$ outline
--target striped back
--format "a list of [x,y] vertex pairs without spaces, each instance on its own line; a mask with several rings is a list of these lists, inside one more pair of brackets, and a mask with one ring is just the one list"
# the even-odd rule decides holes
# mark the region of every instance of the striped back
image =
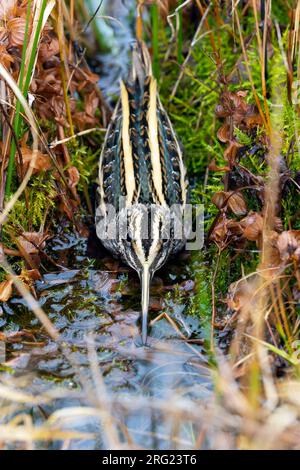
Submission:
[[112,204],[117,207],[120,195],[125,197],[127,208],[137,203],[146,204],[153,204],[169,207],[175,204],[186,204],[186,174],[181,151],[170,121],[160,101],[157,91],[157,84],[152,74],[149,55],[147,49],[143,43],[136,43],[133,53],[133,65],[129,80],[125,83],[121,81],[121,94],[120,99],[115,109],[106,137],[100,161],[99,177],[100,183],[100,203],[105,211],[105,204]]
[[[96,225],[97,235],[112,253],[123,258],[127,263],[138,272],[141,281],[142,331],[143,344],[147,342],[147,332],[150,282],[154,272],[166,262],[169,256],[183,247],[185,240],[183,230],[177,231],[177,220],[181,221],[186,202],[187,187],[186,174],[181,151],[170,121],[159,99],[156,81],[152,74],[150,58],[146,46],[141,42],[137,42],[133,50],[132,70],[127,82],[120,81],[121,94],[106,135],[99,166],[99,205],[96,211]],[[106,234],[112,232],[115,236],[108,238]],[[122,232],[126,224],[126,233]]]

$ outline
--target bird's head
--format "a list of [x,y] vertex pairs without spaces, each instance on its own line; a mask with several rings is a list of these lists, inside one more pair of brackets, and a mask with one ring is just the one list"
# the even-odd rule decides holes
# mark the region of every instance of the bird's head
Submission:
[[[174,249],[175,237],[175,231],[174,214],[167,208],[153,204],[149,205],[137,204],[125,209],[125,212],[120,211],[119,226],[123,226],[123,236],[119,238],[119,243],[120,251],[124,259],[132,268],[136,270],[141,280],[142,302],[142,335],[143,343],[146,344],[147,334],[147,323],[149,303],[149,290],[151,280],[155,271],[159,269],[165,262]],[[124,226],[125,221],[127,227]]]

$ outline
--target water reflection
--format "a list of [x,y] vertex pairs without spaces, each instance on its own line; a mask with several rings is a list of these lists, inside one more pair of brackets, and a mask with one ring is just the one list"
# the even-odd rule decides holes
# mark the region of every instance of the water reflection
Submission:
[[[184,298],[177,305],[175,300],[163,304],[168,315],[164,316],[161,311],[152,312],[152,326],[150,330],[149,347],[140,347],[138,279],[117,261],[108,258],[97,260],[86,257],[87,241],[62,232],[52,240],[50,245],[51,255],[57,262],[72,260],[72,269],[46,274],[43,281],[38,281],[36,287],[41,305],[60,333],[63,346],[55,344],[41,329],[35,318],[26,308],[22,299],[14,298],[8,306],[14,311],[7,321],[6,330],[13,329],[21,318],[18,328],[32,333],[34,340],[10,345],[10,358],[6,364],[20,372],[33,374],[34,379],[28,388],[44,390],[54,387],[67,388],[69,395],[46,406],[44,410],[48,416],[56,410],[72,407],[95,407],[104,406],[98,388],[104,387],[110,413],[114,420],[120,442],[143,448],[181,448],[194,447],[198,425],[186,415],[184,420],[179,405],[185,407],[207,399],[211,390],[211,377],[202,344],[194,344],[182,339],[189,333],[192,338],[198,336],[201,329],[197,318],[186,316]],[[69,446],[75,448],[100,448],[108,444],[103,437],[102,418],[86,416],[81,414],[68,419],[70,428],[91,433],[93,438],[70,441]],[[165,285],[170,284],[163,295],[172,293],[172,283],[186,284],[184,266],[179,266],[182,275],[169,276],[167,269],[155,283],[152,301],[156,305],[156,297],[161,297]],[[87,345],[92,341],[92,357]],[[72,396],[73,389],[79,394],[77,398]]]

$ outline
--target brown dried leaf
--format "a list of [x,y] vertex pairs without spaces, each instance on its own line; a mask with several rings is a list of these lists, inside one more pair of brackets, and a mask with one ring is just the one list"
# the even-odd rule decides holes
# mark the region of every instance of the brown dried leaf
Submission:
[[212,200],[213,204],[214,204],[220,209],[222,209],[226,200],[228,197],[228,193],[224,191],[218,191],[213,195]]
[[11,12],[15,6],[16,0],[1,0],[0,7],[0,20],[5,20],[10,16]]
[[221,126],[217,132],[217,136],[220,141],[224,143],[225,143],[229,142],[231,137],[230,134],[230,128],[229,124],[225,124]]
[[279,217],[275,217],[274,220],[274,230],[276,230],[278,232],[282,232],[283,230],[283,225],[282,221]]
[[221,249],[228,244],[231,239],[235,237],[239,238],[242,235],[243,231],[239,222],[235,220],[226,218],[226,214],[222,213],[217,222],[212,232],[210,237]]
[[32,269],[30,270],[22,270],[20,277],[21,277],[23,281],[28,283],[27,281],[32,282],[30,281],[34,281],[42,279],[42,277],[38,269]]
[[50,60],[54,56],[58,54],[59,54],[59,42],[57,38],[53,37],[54,38],[48,38],[48,40],[43,40],[40,46],[39,53],[39,58],[41,61],[43,63]]
[[59,205],[59,209],[64,213],[65,213],[70,220],[72,220],[73,219],[77,209],[78,205],[78,201],[69,198],[67,201],[67,199],[63,199]]
[[229,166],[219,167],[217,165],[214,159],[213,159],[209,165],[209,171],[224,172],[230,171],[230,167]]
[[6,47],[8,44],[8,33],[6,28],[0,26],[0,42],[1,46],[5,46],[4,48],[6,51]]
[[25,338],[29,339],[30,340],[35,341],[35,337],[34,336],[30,331],[26,330],[23,330],[19,331],[11,331],[4,334],[3,335],[5,341],[9,343],[16,343],[20,342]]
[[242,116],[244,116],[247,111],[248,104],[244,100],[245,96],[243,91],[237,92],[231,92],[225,91],[222,95],[220,99],[220,104],[216,108],[216,113],[217,117],[222,118],[232,116],[236,122],[240,120]]
[[[46,154],[44,154],[39,151],[37,151],[36,159],[33,166],[33,174],[36,174],[42,171],[50,170],[51,166],[51,161],[50,157]],[[32,166],[34,156],[33,151],[29,147],[23,146],[21,148],[22,157],[25,168],[26,170],[31,163]]]
[[230,209],[235,215],[239,216],[247,214],[247,206],[242,194],[238,192],[234,192],[229,198],[227,204]]
[[225,301],[229,309],[237,312],[241,310],[245,305],[248,305],[250,300],[253,295],[253,290],[252,285],[245,280],[239,280],[239,281],[232,283],[229,287],[227,296]]
[[12,295],[12,290],[13,280],[9,278],[0,283],[0,301],[5,302],[9,300],[9,299]]
[[74,113],[74,122],[76,123],[80,130],[83,130],[90,127],[97,125],[98,121],[96,117],[89,116],[85,111],[76,111],[78,112]]
[[12,57],[7,51],[5,46],[0,44],[0,63],[1,63],[7,68],[11,67],[10,66],[14,61]]
[[32,254],[40,252],[39,251],[37,247],[41,248],[39,249],[44,249],[46,245],[45,242],[45,236],[43,233],[39,232],[24,232],[22,235],[17,238],[18,242],[25,251],[29,254]]
[[71,188],[76,187],[80,179],[80,175],[78,170],[76,167],[72,166],[67,169],[67,172],[69,176],[69,184]]
[[[90,86],[90,85],[98,83],[99,79],[99,76],[91,72],[90,70],[86,69],[85,69],[83,74],[78,77],[78,90],[79,92],[83,90],[85,88]],[[82,75],[84,75],[84,78],[86,79],[83,79]]]
[[220,191],[216,193],[212,198],[212,202],[220,209],[227,207],[236,215],[245,215],[247,212],[247,207],[243,197],[241,193],[232,191],[224,192],[226,191]]
[[244,229],[243,233],[246,239],[252,241],[257,241],[259,238],[261,234],[263,227],[263,218],[261,214],[255,212],[251,212],[250,214],[241,221],[241,225]]
[[260,271],[260,275],[264,278],[270,281],[277,279],[280,272],[280,267],[281,261],[279,251],[277,245],[279,235],[275,230],[268,232],[268,256],[262,258],[260,266],[261,267]]
[[211,239],[216,243],[218,247],[223,248],[226,244],[228,237],[228,231],[227,231],[225,223],[219,223],[219,224],[215,226],[213,231],[211,235]]
[[99,97],[95,90],[91,91],[93,92],[87,94],[85,98],[85,111],[89,116],[94,117],[95,113],[98,108],[99,104]]
[[224,154],[224,158],[232,165],[235,163],[238,149],[243,146],[237,142],[232,140],[231,142],[230,140],[229,146],[225,149]]
[[[38,89],[38,93],[42,92],[46,95],[55,94],[46,101],[38,103],[38,108],[41,118],[47,120],[55,118],[63,125],[65,124],[65,119],[66,111],[64,97],[59,95],[62,91],[61,81],[59,81],[55,84],[49,83],[51,84],[44,83],[43,87],[39,85]],[[70,99],[70,104],[72,101]]]
[[12,47],[18,46],[22,46],[24,42],[25,31],[26,27],[26,21],[24,18],[20,18],[16,17],[18,18],[13,18],[8,21],[7,24],[7,29],[9,33],[9,45]]
[[228,219],[227,224],[227,228],[229,232],[230,236],[238,236],[242,235],[243,231],[239,221],[232,219]]
[[262,126],[263,122],[261,117],[260,114],[256,113],[251,114],[250,112],[250,114],[246,116],[244,120],[247,128],[251,128],[259,126]]
[[277,244],[278,251],[279,249],[280,259],[285,262],[286,262],[293,258],[300,259],[300,230],[290,230],[282,232],[278,237]]
[[248,90],[240,90],[236,92],[237,96],[242,98],[246,98],[248,94]]

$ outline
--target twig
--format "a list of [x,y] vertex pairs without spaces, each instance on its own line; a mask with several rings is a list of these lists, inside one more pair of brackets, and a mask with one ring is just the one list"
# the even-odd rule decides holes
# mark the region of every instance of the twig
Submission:
[[82,33],[84,33],[85,34],[90,25],[97,15],[103,3],[103,0],[101,0],[92,16],[90,18],[86,25],[82,31]]
[[194,46],[197,42],[197,38],[203,26],[203,24],[209,12],[211,5],[210,3],[205,11],[205,12],[200,21],[188,51],[188,53],[181,67],[180,73],[178,77],[171,93],[170,97],[171,101],[174,97],[177,91],[180,82],[183,76],[185,69],[186,66],[189,60],[192,53],[192,50]]
[[77,133],[67,138],[65,138],[61,140],[57,140],[57,139],[53,141],[49,144],[49,148],[52,149],[59,145],[66,143],[81,136],[86,135],[90,133],[98,131],[101,132],[106,132],[106,129],[104,128],[96,128],[98,127],[95,128],[87,129]]
[[220,258],[221,252],[220,248],[217,257],[217,259],[214,272],[213,274],[211,287],[212,295],[212,314],[211,325],[210,346],[210,350],[214,352],[214,327],[216,316],[215,292],[215,283],[219,267]]

